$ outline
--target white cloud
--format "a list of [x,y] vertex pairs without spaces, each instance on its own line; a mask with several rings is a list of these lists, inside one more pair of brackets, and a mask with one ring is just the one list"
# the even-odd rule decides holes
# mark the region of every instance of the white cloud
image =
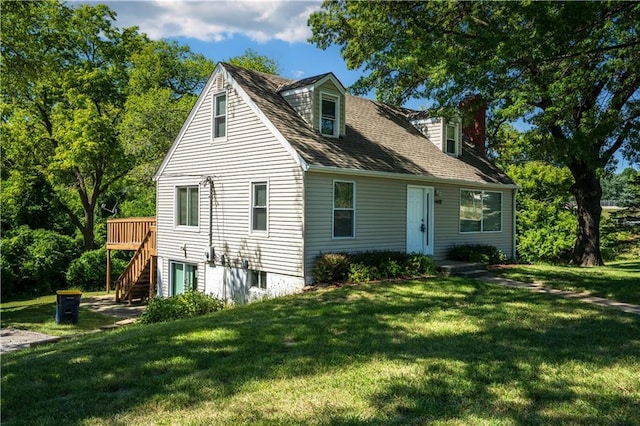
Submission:
[[257,42],[263,43],[274,39],[291,43],[305,42],[311,34],[306,22],[310,14],[320,8],[320,1],[197,1],[175,0],[168,1],[156,0],[154,1],[107,1],[106,4],[117,13],[118,26],[124,27],[137,26],[151,38],[156,39],[182,36],[207,41],[220,41],[232,38],[236,35],[244,35]]

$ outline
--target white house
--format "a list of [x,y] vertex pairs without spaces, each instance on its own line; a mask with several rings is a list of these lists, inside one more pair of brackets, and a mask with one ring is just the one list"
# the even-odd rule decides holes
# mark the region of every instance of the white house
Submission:
[[516,185],[464,137],[460,122],[424,117],[420,113],[345,94],[345,89],[332,73],[295,81],[222,63],[218,64],[157,173],[157,229],[158,295],[169,296],[192,288],[240,303],[266,296],[272,297],[296,292],[314,281],[311,272],[315,258],[322,252],[389,250],[425,253],[443,259],[451,246],[466,243],[492,244],[511,256],[515,254],[515,231],[514,208]]

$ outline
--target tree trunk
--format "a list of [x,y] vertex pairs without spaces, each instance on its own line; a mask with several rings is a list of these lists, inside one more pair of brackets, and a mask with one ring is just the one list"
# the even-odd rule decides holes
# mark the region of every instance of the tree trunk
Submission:
[[94,227],[94,209],[93,208],[85,210],[84,215],[85,219],[85,223],[82,229],[83,238],[85,251],[93,250],[95,248]]
[[604,264],[600,250],[600,222],[602,210],[600,203],[602,194],[602,188],[594,170],[589,169],[583,164],[577,165],[573,163],[570,167],[576,182],[572,185],[571,190],[575,198],[577,205],[577,235],[570,263],[576,265],[591,267],[594,266],[600,266]]

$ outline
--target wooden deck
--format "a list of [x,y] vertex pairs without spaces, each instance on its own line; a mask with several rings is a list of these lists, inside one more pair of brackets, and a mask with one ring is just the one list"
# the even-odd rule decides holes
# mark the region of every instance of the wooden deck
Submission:
[[143,241],[147,233],[151,228],[156,226],[156,219],[153,217],[140,217],[138,218],[107,219],[107,239],[106,246],[107,250],[137,250],[140,245]]
[[155,293],[157,263],[156,258],[157,254],[156,247],[156,220],[152,217],[143,217],[139,218],[107,219],[107,264],[106,291],[110,292],[111,282],[111,250],[129,250],[135,252],[125,271],[115,280],[116,298],[117,303],[127,298],[130,304],[133,297],[143,299],[152,297]]

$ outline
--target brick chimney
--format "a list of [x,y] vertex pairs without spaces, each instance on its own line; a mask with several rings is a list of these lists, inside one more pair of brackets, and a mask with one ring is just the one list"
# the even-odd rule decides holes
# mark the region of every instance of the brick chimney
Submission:
[[483,157],[486,156],[485,144],[486,142],[486,104],[479,95],[470,95],[461,101],[459,107],[463,117],[462,130],[463,134],[470,139],[475,146],[477,150]]

